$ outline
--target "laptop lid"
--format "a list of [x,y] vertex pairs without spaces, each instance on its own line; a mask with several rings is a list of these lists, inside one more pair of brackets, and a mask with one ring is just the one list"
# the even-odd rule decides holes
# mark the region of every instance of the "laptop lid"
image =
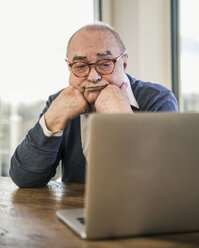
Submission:
[[199,115],[195,114],[159,113],[142,113],[138,114],[95,114],[90,118],[89,142],[90,143],[87,170],[86,197],[86,207],[85,211],[86,221],[85,232],[88,239],[110,238],[123,236],[193,231],[199,230]]

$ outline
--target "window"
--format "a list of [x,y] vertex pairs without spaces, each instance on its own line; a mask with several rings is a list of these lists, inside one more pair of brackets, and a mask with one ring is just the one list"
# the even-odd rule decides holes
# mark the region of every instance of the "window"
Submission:
[[0,84],[0,175],[7,176],[10,162],[10,158],[16,147],[23,138],[29,129],[33,126],[42,110],[49,95],[55,93],[67,85],[67,81],[68,73],[65,61],[64,62],[67,42],[70,36],[80,27],[85,24],[92,22],[94,19],[94,11],[93,0],[75,0],[71,1],[63,0],[7,0],[5,1],[0,1],[0,22],[1,28],[0,51],[0,67],[1,65]]
[[199,78],[198,73],[199,69],[198,64],[199,66],[199,31],[198,27],[199,19],[198,11],[199,7],[199,0],[179,0],[179,28],[180,38],[179,42],[180,48],[180,58],[179,62],[180,68],[180,90],[181,110],[185,112],[199,112]]

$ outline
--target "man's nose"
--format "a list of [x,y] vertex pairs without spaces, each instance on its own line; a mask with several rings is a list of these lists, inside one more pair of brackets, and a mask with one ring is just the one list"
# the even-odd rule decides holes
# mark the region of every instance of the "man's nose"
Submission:
[[100,80],[101,80],[101,75],[94,69],[96,68],[92,66],[87,78],[87,80],[91,82],[96,83]]

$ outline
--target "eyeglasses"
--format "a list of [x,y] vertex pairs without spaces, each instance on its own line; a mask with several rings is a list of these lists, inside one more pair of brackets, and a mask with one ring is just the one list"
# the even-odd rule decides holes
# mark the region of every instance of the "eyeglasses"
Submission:
[[73,73],[76,77],[85,77],[89,74],[91,70],[91,66],[93,66],[97,72],[101,75],[106,75],[110,74],[114,71],[115,67],[115,63],[118,62],[121,57],[127,53],[123,52],[120,56],[117,57],[112,59],[108,59],[100,60],[95,63],[79,62],[69,63],[69,68],[70,66]]

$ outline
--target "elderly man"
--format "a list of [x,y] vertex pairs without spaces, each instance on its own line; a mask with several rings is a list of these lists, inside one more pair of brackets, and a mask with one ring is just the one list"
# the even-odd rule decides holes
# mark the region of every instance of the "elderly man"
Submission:
[[127,62],[128,56],[124,45],[120,37],[116,31],[107,25],[101,23],[86,26],[80,29],[70,38],[67,49],[67,63],[70,71],[69,86],[54,95],[50,96],[38,122],[28,133],[23,141],[16,150],[11,160],[10,175],[14,182],[20,187],[38,187],[45,186],[51,178],[55,175],[58,164],[62,160],[62,181],[67,182],[85,182],[85,164],[88,144],[86,138],[87,120],[89,113],[93,112],[106,113],[133,113],[139,111],[177,111],[177,102],[172,92],[161,85],[139,81],[126,74]]

